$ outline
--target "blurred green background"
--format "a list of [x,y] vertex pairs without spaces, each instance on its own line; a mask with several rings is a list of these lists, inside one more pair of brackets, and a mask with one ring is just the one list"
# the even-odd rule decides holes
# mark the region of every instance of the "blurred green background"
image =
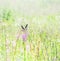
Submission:
[[[0,0],[0,61],[60,61],[60,0]],[[28,28],[26,34],[28,34],[27,40],[24,43],[21,37],[23,31],[20,30],[22,30],[21,25],[26,26],[24,25],[28,24]]]

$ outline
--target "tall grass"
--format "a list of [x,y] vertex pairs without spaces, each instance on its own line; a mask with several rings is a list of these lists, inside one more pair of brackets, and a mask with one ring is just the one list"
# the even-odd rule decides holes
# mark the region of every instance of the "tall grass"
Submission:
[[[16,23],[14,22],[10,24],[9,23],[7,24],[7,21],[5,23],[2,19],[2,22],[1,24],[0,22],[1,26],[0,24],[0,60],[3,61],[10,61],[8,60],[13,61],[60,61],[60,54],[59,56],[60,52],[60,29],[59,31],[60,27],[58,26],[60,26],[59,22],[60,18],[53,15],[50,15],[46,16],[40,16],[39,18],[37,17],[29,18],[25,17],[23,18],[27,20],[21,20],[24,22],[19,24],[20,23],[16,20],[15,20],[19,26],[15,25]],[[29,32],[28,38],[24,44],[23,41],[21,37],[22,32],[21,31],[21,26],[20,28],[21,24],[22,24],[26,25],[24,24],[28,23],[28,34]],[[4,25],[2,24],[3,23],[5,24],[7,25]],[[15,36],[18,35],[18,37]],[[8,52],[7,50],[8,48]]]

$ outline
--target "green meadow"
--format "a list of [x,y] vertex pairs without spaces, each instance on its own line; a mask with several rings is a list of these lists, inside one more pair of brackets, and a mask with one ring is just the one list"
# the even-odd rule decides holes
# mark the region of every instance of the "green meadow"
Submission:
[[[60,61],[60,13],[59,11],[49,14],[51,13],[46,14],[47,12],[44,14],[42,12],[40,16],[40,12],[35,11],[32,15],[31,11],[30,14],[28,10],[28,13],[24,11],[20,11],[20,13],[18,8],[18,12],[16,8],[16,12],[14,9],[7,7],[9,8],[3,7],[5,8],[0,7],[1,11],[0,9],[0,61]],[[23,33],[27,34],[27,36],[26,40],[23,40],[22,34],[25,34]],[[26,30],[22,29],[21,25],[22,26],[25,27],[26,25],[27,23],[28,25]],[[43,7],[45,10],[45,5],[44,8],[42,3],[42,6]],[[31,4],[31,8],[32,7],[31,9],[33,8]],[[37,14],[38,12],[39,14],[39,15]],[[55,3],[57,2],[56,0]],[[11,2],[10,4],[12,4]],[[51,12],[50,10],[49,12]],[[37,10],[37,7],[36,8]]]

